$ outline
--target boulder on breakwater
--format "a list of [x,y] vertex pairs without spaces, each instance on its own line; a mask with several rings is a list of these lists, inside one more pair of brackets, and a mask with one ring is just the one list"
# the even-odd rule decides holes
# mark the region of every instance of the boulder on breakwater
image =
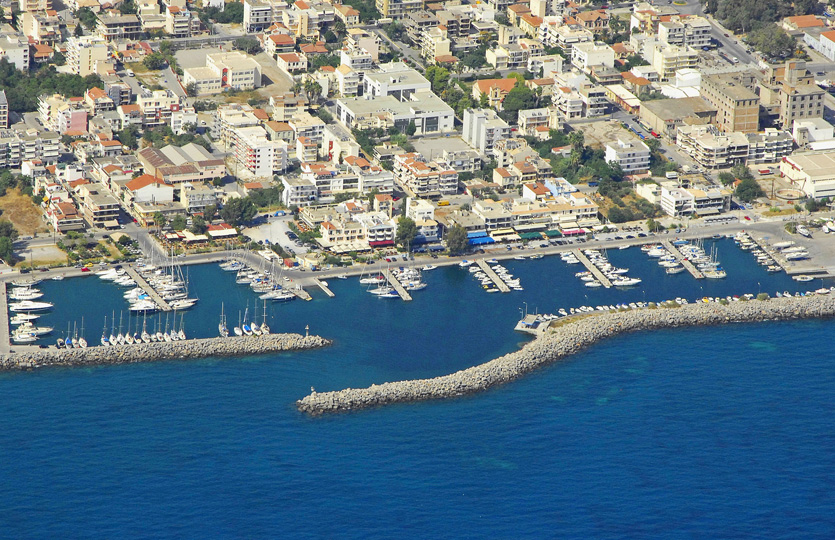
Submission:
[[375,384],[367,388],[313,393],[296,402],[299,410],[312,415],[360,409],[397,403],[450,398],[482,391],[511,381],[524,374],[572,354],[598,341],[618,334],[642,330],[735,323],[827,317],[835,315],[835,298],[825,295],[731,302],[726,305],[718,303],[687,304],[682,306],[634,309],[626,311],[597,313],[561,320],[543,336],[529,343],[519,350],[483,364],[440,377]]
[[39,349],[0,356],[0,371],[16,370],[58,366],[87,366],[144,362],[179,359],[191,359],[221,356],[241,356],[311,349],[330,345],[332,341],[316,336],[303,336],[299,334],[271,334],[256,336],[239,336],[223,338],[195,339],[180,341],[116,345],[109,347],[102,346],[67,349]]

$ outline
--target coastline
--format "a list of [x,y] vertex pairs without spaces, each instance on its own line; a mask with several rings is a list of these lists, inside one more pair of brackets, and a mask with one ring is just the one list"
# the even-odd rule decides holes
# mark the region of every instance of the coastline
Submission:
[[329,346],[331,341],[318,336],[304,336],[292,333],[255,336],[239,336],[223,338],[192,339],[183,341],[157,342],[106,347],[102,346],[68,349],[34,349],[30,351],[12,353],[0,356],[0,371],[29,370],[48,367],[83,367],[157,361],[194,359],[210,357],[219,357],[255,355],[288,351],[306,350]]
[[327,392],[313,392],[296,402],[297,409],[312,416],[383,406],[391,404],[453,398],[486,390],[512,381],[524,375],[575,353],[599,341],[624,333],[665,328],[819,318],[835,316],[835,299],[827,295],[808,296],[732,302],[727,305],[716,303],[688,304],[676,307],[654,307],[603,313],[592,313],[561,320],[543,336],[525,345],[522,349],[473,367],[435,378],[389,382],[358,389],[351,388]]

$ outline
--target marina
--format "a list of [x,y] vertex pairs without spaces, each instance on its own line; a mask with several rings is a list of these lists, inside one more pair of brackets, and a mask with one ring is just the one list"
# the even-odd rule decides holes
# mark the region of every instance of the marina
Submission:
[[695,267],[693,263],[686,257],[684,257],[677,247],[669,240],[665,240],[661,243],[664,247],[695,279],[704,279],[705,275]]
[[611,288],[612,284],[608,277],[596,266],[582,253],[580,249],[573,249],[571,252],[578,261],[586,267],[586,268],[596,280],[597,282],[605,288]]
[[485,260],[481,259],[475,261],[477,265],[493,283],[498,290],[503,293],[507,293],[511,291],[510,287],[505,283]]
[[160,310],[167,312],[172,311],[172,308],[153,287],[151,287],[145,279],[131,266],[124,267],[126,272],[135,281],[137,286],[144,290],[154,301]]
[[391,286],[400,298],[404,301],[411,301],[412,299],[411,295],[408,293],[398,278],[394,275],[392,271],[388,269],[383,270],[383,275],[386,279],[387,283]]

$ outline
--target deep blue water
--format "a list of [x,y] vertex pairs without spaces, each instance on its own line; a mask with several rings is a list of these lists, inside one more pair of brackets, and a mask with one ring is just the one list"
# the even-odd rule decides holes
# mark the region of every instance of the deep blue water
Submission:
[[[835,435],[833,354],[829,345],[832,321],[757,324],[634,334],[606,342],[505,387],[460,400],[407,405],[311,419],[296,412],[292,402],[309,392],[448,373],[515,349],[525,338],[511,331],[521,309],[546,311],[585,304],[797,289],[798,284],[781,274],[767,274],[754,264],[753,257],[722,240],[719,255],[730,276],[727,280],[695,282],[688,274],[668,276],[636,249],[608,252],[609,258],[645,281],[629,291],[586,289],[573,274],[580,269],[553,258],[506,263],[526,289],[520,293],[486,295],[464,270],[449,267],[425,274],[430,286],[409,303],[370,297],[354,279],[330,281],[337,298],[269,306],[269,323],[276,331],[311,331],[336,340],[328,350],[263,357],[0,374],[0,529],[4,538],[106,537],[321,537],[372,538],[409,537],[538,538],[832,538],[835,533]],[[84,316],[88,340],[100,334],[104,313],[126,308],[118,288],[93,278],[44,283],[45,299],[56,302],[56,311],[41,320],[61,327]],[[256,297],[213,265],[188,269],[200,306],[185,316],[186,331],[193,336],[215,335],[221,300],[231,321]]]

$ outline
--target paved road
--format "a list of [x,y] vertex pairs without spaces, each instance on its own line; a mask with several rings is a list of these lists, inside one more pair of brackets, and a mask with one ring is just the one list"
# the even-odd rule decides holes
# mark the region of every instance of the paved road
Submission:
[[734,37],[733,33],[726,29],[715,19],[710,15],[705,15],[702,3],[698,0],[687,0],[686,6],[674,6],[681,14],[698,15],[706,17],[713,27],[711,34],[714,39],[722,44],[720,50],[729,56],[738,58],[739,62],[743,64],[757,64],[757,60],[751,54],[747,52],[744,44],[743,44]]

